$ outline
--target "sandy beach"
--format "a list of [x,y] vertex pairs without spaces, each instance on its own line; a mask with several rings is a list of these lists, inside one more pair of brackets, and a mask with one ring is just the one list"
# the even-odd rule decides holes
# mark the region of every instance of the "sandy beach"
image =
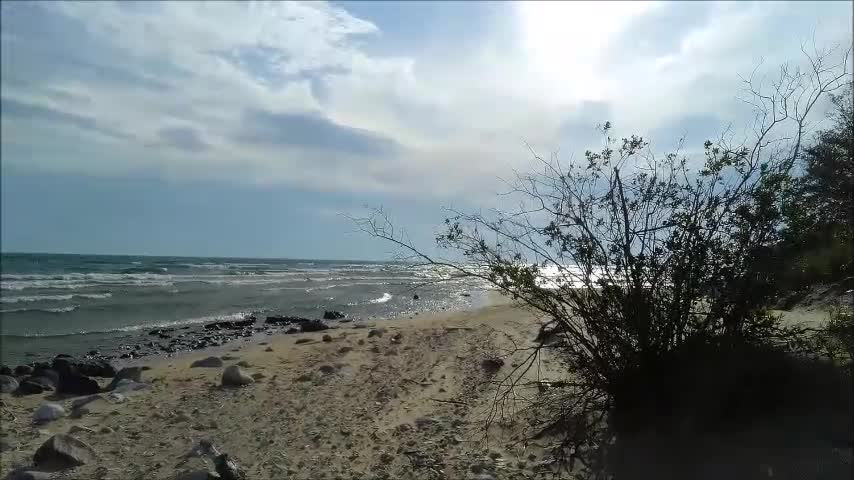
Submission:
[[[217,352],[226,366],[239,364],[244,373],[256,377],[253,384],[238,388],[221,387],[222,368],[191,367],[191,363],[212,353],[198,352],[177,358],[149,359],[141,381],[151,386],[128,394],[122,403],[99,399],[86,405],[85,414],[70,414],[44,424],[33,423],[33,412],[47,400],[58,403],[71,413],[73,399],[46,394],[17,397],[3,395],[2,434],[8,445],[2,455],[2,476],[17,467],[31,466],[35,450],[53,434],[69,432],[92,447],[95,459],[54,478],[104,479],[197,478],[180,476],[195,470],[214,470],[202,457],[184,457],[199,440],[208,440],[245,468],[249,478],[535,478],[543,455],[543,445],[511,446],[513,430],[490,431],[489,442],[484,441],[482,425],[492,401],[489,380],[509,370],[515,359],[506,357],[498,372],[483,367],[483,360],[502,357],[507,347],[533,341],[539,324],[532,314],[504,303],[469,312],[421,315],[411,320],[384,320],[354,324],[328,331],[269,337],[269,341]],[[549,369],[546,360],[541,375]]]

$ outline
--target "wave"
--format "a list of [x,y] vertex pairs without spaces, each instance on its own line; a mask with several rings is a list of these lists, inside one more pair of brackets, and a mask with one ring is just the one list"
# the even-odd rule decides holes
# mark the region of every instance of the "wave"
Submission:
[[381,297],[371,300],[370,303],[375,304],[386,303],[394,296],[389,293],[384,293]]
[[47,301],[66,301],[74,298],[101,299],[109,298],[113,295],[110,293],[94,293],[90,294],[77,294],[55,295],[44,295],[24,296],[0,297],[0,303],[7,303],[11,304],[16,303],[27,303]]
[[220,315],[214,315],[167,321],[119,327],[101,330],[82,330],[74,332],[62,333],[35,333],[2,335],[7,338],[41,338],[64,337],[80,335],[90,335],[129,332],[134,332],[144,330],[153,330],[161,328],[178,327],[199,324],[209,323],[217,321],[225,321],[242,320],[251,312],[236,312],[236,313]]
[[80,306],[76,305],[71,305],[71,306],[52,308],[24,308],[12,309],[0,310],[0,313],[12,313],[35,312],[52,313],[56,314],[65,313],[71,312],[75,310]]

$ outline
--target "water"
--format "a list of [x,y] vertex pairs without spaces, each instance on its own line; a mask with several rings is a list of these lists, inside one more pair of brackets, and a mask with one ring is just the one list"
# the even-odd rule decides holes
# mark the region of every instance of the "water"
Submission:
[[[80,255],[34,254],[1,254],[0,259],[0,339],[3,343],[0,358],[5,363],[19,363],[32,356],[49,356],[60,351],[75,354],[156,327],[192,325],[222,319],[237,319],[249,312],[264,312],[320,318],[324,310],[339,310],[355,318],[406,316],[416,311],[469,308],[476,297],[464,296],[475,289],[463,279],[421,287],[441,274],[431,267],[412,267],[397,263],[314,260]],[[414,292],[422,298],[413,301]]]

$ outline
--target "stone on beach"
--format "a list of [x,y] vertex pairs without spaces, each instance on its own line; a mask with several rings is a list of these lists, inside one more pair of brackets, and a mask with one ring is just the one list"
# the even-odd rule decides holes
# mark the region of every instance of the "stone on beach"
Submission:
[[51,391],[55,390],[55,383],[50,379],[46,377],[29,377],[20,382],[17,392],[25,395],[42,393],[45,391]]
[[377,337],[381,337],[386,333],[386,329],[384,328],[376,328],[378,329],[374,329],[370,330],[368,334],[368,338]]
[[223,366],[223,360],[215,356],[211,356],[206,358],[197,360],[193,362],[190,366],[192,368],[200,367],[211,368],[218,368]]
[[328,320],[336,320],[345,318],[345,314],[342,312],[332,310],[334,311],[325,311],[323,315],[323,319]]
[[123,368],[117,372],[110,384],[106,388],[106,390],[113,390],[118,384],[121,380],[125,379],[129,379],[135,382],[141,382],[141,376],[142,372],[145,367],[127,367]]
[[228,367],[223,371],[222,378],[222,385],[227,387],[248,385],[254,383],[254,379],[246,374],[236,364]]
[[17,390],[19,386],[18,381],[13,377],[6,375],[0,375],[0,393],[11,393]]
[[52,421],[62,417],[66,415],[65,409],[59,404],[47,402],[41,405],[33,414],[33,420],[37,423],[44,423]]
[[35,453],[33,459],[35,465],[41,467],[46,467],[58,469],[63,469],[78,466],[93,462],[95,455],[95,451],[86,443],[68,434],[56,434],[39,447]]

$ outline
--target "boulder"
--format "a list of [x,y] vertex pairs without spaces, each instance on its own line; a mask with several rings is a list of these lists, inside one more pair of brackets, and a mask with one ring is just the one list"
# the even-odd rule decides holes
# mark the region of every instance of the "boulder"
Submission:
[[6,365],[2,365],[1,367],[0,365],[0,375],[12,376],[14,372],[13,372],[12,368]]
[[326,320],[337,320],[345,318],[346,315],[342,312],[332,310],[334,311],[325,311],[323,315],[323,319]]
[[70,370],[61,376],[57,389],[58,393],[81,395],[86,395],[98,393],[100,391],[100,387],[97,381],[86,376]]
[[55,388],[59,383],[60,375],[57,371],[47,368],[43,368],[39,367],[34,369],[31,376],[36,377],[42,377],[50,379]]
[[115,368],[108,361],[100,359],[77,359],[66,356],[57,356],[52,362],[51,367],[62,375],[67,372],[76,370],[80,375],[99,377],[110,378],[115,376],[116,372]]
[[304,322],[300,324],[300,330],[303,332],[313,332],[325,330],[329,329],[329,326],[319,320],[309,320],[311,321]]
[[223,366],[223,361],[219,357],[211,356],[206,358],[194,361],[190,366],[193,368],[201,367],[210,368],[218,368]]
[[13,470],[7,475],[4,480],[49,480],[55,478],[52,474],[48,472],[37,471],[31,470]]
[[44,377],[28,377],[20,382],[17,392],[24,395],[44,393],[46,391],[53,391],[57,387],[51,379]]
[[96,455],[92,447],[80,440],[68,434],[56,434],[39,447],[35,453],[33,460],[35,465],[41,467],[47,467],[55,469],[62,469],[74,467],[90,463],[94,460]]
[[14,373],[16,376],[24,376],[32,374],[33,370],[32,366],[26,365],[20,365],[16,367],[15,366]]
[[223,453],[214,458],[214,464],[216,472],[222,480],[246,480],[246,475],[242,468],[232,459],[228,455]]
[[204,327],[207,330],[237,330],[253,326],[257,319],[254,315],[249,315],[244,317],[244,319],[239,321],[222,321],[205,324]]
[[386,329],[384,328],[376,328],[378,329],[373,329],[368,332],[368,338],[377,337],[381,337],[386,333]]
[[113,390],[120,381],[124,379],[129,379],[135,382],[141,382],[141,375],[144,367],[140,367],[127,367],[123,368],[117,372],[110,384],[106,388],[106,390]]
[[66,412],[62,406],[58,404],[49,402],[41,405],[33,414],[33,420],[37,423],[46,423],[65,416]]
[[17,390],[19,386],[18,380],[11,376],[5,375],[0,375],[0,393],[11,393]]
[[230,387],[245,386],[254,383],[253,378],[245,374],[238,365],[233,365],[224,369],[222,376],[222,385],[226,387]]

